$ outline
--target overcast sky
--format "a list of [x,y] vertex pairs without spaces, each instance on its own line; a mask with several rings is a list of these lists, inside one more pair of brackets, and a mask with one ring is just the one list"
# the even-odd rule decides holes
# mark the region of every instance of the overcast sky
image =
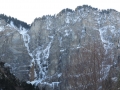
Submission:
[[28,23],[29,24],[31,24],[36,17],[42,17],[44,15],[53,15],[59,13],[62,9],[69,8],[74,10],[77,6],[80,6],[85,4],[90,5],[93,7],[101,9],[107,9],[111,8],[116,10],[119,11],[120,11],[120,5],[119,0],[0,0],[0,14],[4,14],[3,13],[9,16],[11,16]]

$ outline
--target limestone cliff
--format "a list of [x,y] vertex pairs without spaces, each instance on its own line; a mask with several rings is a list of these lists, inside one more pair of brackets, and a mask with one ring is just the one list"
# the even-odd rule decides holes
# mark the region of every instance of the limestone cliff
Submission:
[[[119,40],[120,42],[120,13],[114,10],[104,10],[102,11],[95,8],[85,5],[77,7],[74,11],[69,9],[64,9],[58,14],[54,16],[47,15],[40,18],[36,18],[30,26],[24,23],[24,24],[21,23],[15,24],[13,19],[8,21],[4,18],[0,18],[0,60],[6,63],[5,66],[11,68],[11,73],[21,80],[24,80],[28,82],[39,86],[40,90],[80,90],[110,90],[111,87],[114,90],[119,86],[115,86],[119,79],[119,73],[120,45]],[[103,83],[107,85],[105,87]]]

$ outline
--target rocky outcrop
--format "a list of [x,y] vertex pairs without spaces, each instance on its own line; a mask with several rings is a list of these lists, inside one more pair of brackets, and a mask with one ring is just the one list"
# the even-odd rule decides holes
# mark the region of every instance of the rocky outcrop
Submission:
[[20,80],[28,80],[29,75],[28,74],[30,66],[29,67],[30,63],[30,56],[29,56],[26,48],[24,44],[24,42],[22,36],[19,32],[17,26],[16,28],[11,20],[10,24],[9,24],[3,19],[1,19],[0,22],[0,61],[5,62],[7,63],[5,65],[11,68],[11,72],[14,73],[14,74],[17,78],[18,76]]
[[[95,8],[89,6],[85,5],[84,6],[78,7],[74,11],[69,9],[64,9],[58,14],[54,16],[47,15],[40,18],[36,18],[29,28],[20,23],[16,26],[13,21],[6,22],[3,17],[0,22],[0,60],[6,63],[5,65],[11,68],[11,73],[21,80],[24,80],[36,85],[42,90],[82,90],[110,90],[109,87],[107,88],[102,83],[111,82],[113,86],[114,86],[118,80],[119,72],[119,60],[120,52],[119,48],[120,26],[119,27],[120,21],[120,13],[114,10],[105,10],[101,11]],[[117,86],[115,87],[110,87],[115,90]]]

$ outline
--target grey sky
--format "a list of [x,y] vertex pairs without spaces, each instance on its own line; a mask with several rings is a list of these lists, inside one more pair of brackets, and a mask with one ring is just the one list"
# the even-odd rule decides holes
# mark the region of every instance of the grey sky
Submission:
[[118,0],[0,0],[0,14],[4,14],[3,13],[9,16],[9,15],[23,21],[29,23],[27,24],[31,24],[36,17],[42,17],[44,15],[53,15],[59,13],[62,9],[67,8],[73,9],[73,10],[78,6],[85,5],[83,4],[91,5],[93,7],[101,9],[110,9],[108,8],[117,9],[115,10],[120,11],[120,7],[119,3],[120,1]]

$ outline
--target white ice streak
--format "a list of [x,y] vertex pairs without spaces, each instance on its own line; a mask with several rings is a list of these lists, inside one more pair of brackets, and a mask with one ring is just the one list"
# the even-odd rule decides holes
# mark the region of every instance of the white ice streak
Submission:
[[34,59],[35,64],[38,68],[37,69],[38,73],[36,73],[36,77],[37,76],[35,80],[31,82],[31,83],[36,85],[40,83],[43,84],[44,83],[43,80],[45,80],[47,78],[46,73],[47,73],[48,63],[47,59],[49,58],[50,49],[52,41],[53,41],[54,37],[50,36],[51,38],[51,40],[47,45],[39,46],[34,50],[32,54],[34,58],[33,61]]
[[63,52],[67,49],[61,49],[60,52]]
[[[30,37],[28,33],[27,34],[28,30],[21,26],[19,27],[21,28],[17,28],[14,24],[12,20],[8,26],[10,26],[10,27],[15,29],[22,35],[25,47],[27,48],[28,53],[31,57],[32,58],[31,67],[33,62],[34,64],[34,59],[33,55],[30,51],[29,47]],[[36,74],[36,72],[33,73]]]
[[37,65],[39,68],[39,74],[36,76],[38,76],[37,79],[38,80],[42,82],[42,79],[43,81],[46,77],[46,76],[48,65],[47,59],[48,59],[51,45],[51,41],[45,48],[43,47],[39,47],[34,51],[35,53],[34,57],[35,55],[35,61]]
[[[99,29],[100,35],[101,40],[103,44],[103,46],[106,52],[105,53],[105,54],[109,53],[108,50],[113,48],[114,46],[113,42],[111,41],[109,40],[111,39],[106,39],[111,37],[113,36],[108,36],[108,32],[109,30],[109,34],[112,35],[116,36],[115,26],[113,26],[107,25],[109,26],[105,26]],[[110,68],[113,66],[109,64],[105,64],[110,61],[106,60],[104,60],[102,63],[101,75],[102,75],[104,76],[100,79],[103,80],[101,79],[106,79],[109,73],[110,69]],[[111,54],[111,56],[110,54],[111,58],[112,60],[114,56]],[[111,51],[111,53],[112,53],[112,52]]]
[[47,19],[47,23],[46,21],[47,29],[47,30],[51,30],[50,26],[51,26],[52,23],[51,20],[50,21],[48,17]]
[[99,29],[101,41],[102,41],[104,48],[106,51],[107,54],[107,50],[112,48],[113,44],[113,43],[106,39],[107,35],[107,31],[110,30],[112,34],[117,34],[115,32],[115,28],[116,27],[112,26],[108,25],[110,26],[106,26]]
[[112,66],[113,65],[106,65],[102,64],[102,70],[99,72],[104,75],[103,76],[101,79],[102,80],[106,79],[109,73],[110,69]]
[[37,84],[42,84],[47,85],[53,88],[53,90],[55,86],[59,87],[58,86],[60,82],[54,82],[50,83],[46,82],[41,82],[38,80],[30,82],[28,81],[27,83],[34,85],[34,84],[39,85]]
[[[45,79],[46,73],[47,71],[44,70],[46,69],[42,67],[44,63],[45,64],[47,65],[47,61],[46,60],[49,56],[49,52],[51,44],[51,42],[47,45],[45,49],[42,48],[44,47],[39,47],[34,50],[33,53],[30,53],[29,45],[30,39],[30,37],[27,33],[27,29],[26,31],[23,27],[23,29],[21,28],[19,32],[21,33],[19,34],[22,34],[24,41],[26,47],[29,54],[32,58],[32,63],[36,63],[37,65],[38,67],[39,65],[39,75],[36,74],[38,73],[34,72],[35,73],[35,77],[37,77],[38,78],[37,79],[41,80]],[[40,55],[42,54],[42,56],[40,59]],[[42,77],[40,78],[40,75],[42,75]],[[41,60],[44,59],[43,61]],[[36,76],[39,76],[39,77],[38,77]]]
[[62,40],[63,38],[62,37],[58,37],[59,43],[60,48],[62,45]]
[[14,24],[12,20],[10,23],[10,24],[7,25],[10,26],[10,27],[15,29],[18,30],[18,29]]
[[20,27],[19,33],[23,36],[24,43],[30,56],[32,57],[32,53],[30,53],[29,45],[28,45],[30,41],[30,36],[27,34],[28,30],[24,29],[26,28]]
[[[54,88],[55,84],[56,85],[58,86],[59,82],[54,82],[50,83],[44,82],[43,81],[46,77],[47,69],[45,68],[48,68],[48,64],[47,60],[49,56],[51,44],[54,38],[53,36],[49,36],[49,37],[51,40],[46,47],[42,47],[41,45],[41,47],[39,46],[34,50],[31,52],[30,51],[29,45],[30,41],[30,37],[28,33],[28,30],[24,28],[23,28],[21,25],[19,29],[15,26],[13,22],[11,21],[9,25],[7,26],[11,26],[10,27],[15,29],[22,35],[25,46],[27,49],[29,55],[30,55],[32,59],[31,62],[32,60],[31,65],[32,67],[33,63],[37,65],[39,68],[39,75],[34,69],[34,77],[36,78],[35,80],[30,82],[29,80],[27,83],[36,84],[36,85],[40,83],[42,84],[46,84],[49,85]],[[2,31],[3,29],[1,26],[0,30]],[[43,67],[43,65],[46,65],[46,67]],[[60,76],[60,75],[61,74],[57,75]],[[41,76],[42,74],[42,78]]]

